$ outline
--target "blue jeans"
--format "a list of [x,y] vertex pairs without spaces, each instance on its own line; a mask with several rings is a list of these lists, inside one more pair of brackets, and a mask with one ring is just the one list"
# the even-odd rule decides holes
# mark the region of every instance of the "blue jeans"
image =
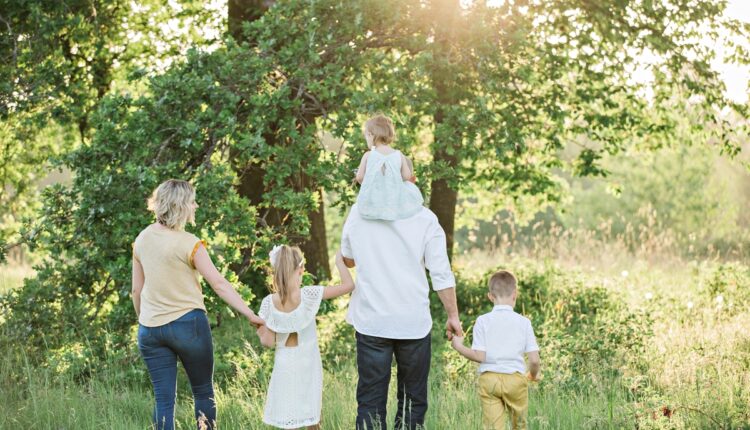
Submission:
[[430,334],[421,339],[391,339],[365,335],[356,331],[357,361],[358,376],[357,395],[358,406],[356,424],[357,430],[387,429],[386,416],[386,408],[391,372],[391,365],[394,355],[397,363],[397,388],[398,408],[395,419],[395,430],[406,429],[412,430],[423,426],[428,404],[428,380],[431,357],[431,339]]
[[139,325],[138,334],[138,347],[149,372],[153,384],[156,403],[153,415],[154,426],[158,430],[173,430],[176,393],[177,367],[178,358],[182,362],[191,385],[195,406],[195,416],[199,428],[214,429],[216,418],[216,406],[213,387],[213,347],[210,326],[205,312],[200,309],[194,309],[176,320],[162,326],[150,327]]

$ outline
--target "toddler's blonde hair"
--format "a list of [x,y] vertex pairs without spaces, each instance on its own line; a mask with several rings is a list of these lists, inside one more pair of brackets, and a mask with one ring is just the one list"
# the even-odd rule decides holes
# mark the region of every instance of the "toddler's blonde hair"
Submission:
[[272,288],[272,291],[278,294],[283,306],[289,296],[291,285],[290,285],[296,270],[303,266],[304,260],[302,252],[299,247],[291,247],[286,245],[282,245],[275,259],[273,267],[274,272]]
[[392,120],[386,116],[381,114],[377,114],[366,121],[363,127],[363,133],[369,132],[373,134],[373,145],[382,144],[389,145],[395,140],[395,129]]
[[182,230],[188,222],[194,225],[194,210],[193,206],[196,194],[193,186],[186,181],[181,180],[169,179],[158,186],[154,191],[148,201],[148,209],[154,213],[159,223],[171,229],[178,230]]

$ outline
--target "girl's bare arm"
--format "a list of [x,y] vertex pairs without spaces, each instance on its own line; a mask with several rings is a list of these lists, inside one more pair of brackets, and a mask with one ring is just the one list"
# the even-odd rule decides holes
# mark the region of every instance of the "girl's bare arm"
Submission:
[[354,288],[354,281],[343,259],[341,252],[339,251],[336,256],[336,265],[341,277],[341,285],[326,287],[323,294],[323,299],[328,299],[338,297],[350,293]]

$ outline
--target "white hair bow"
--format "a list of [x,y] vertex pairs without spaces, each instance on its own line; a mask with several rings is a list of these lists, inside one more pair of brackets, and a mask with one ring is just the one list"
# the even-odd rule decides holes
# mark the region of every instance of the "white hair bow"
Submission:
[[269,254],[269,257],[271,264],[274,268],[277,266],[278,256],[282,248],[282,245],[275,245],[272,249]]

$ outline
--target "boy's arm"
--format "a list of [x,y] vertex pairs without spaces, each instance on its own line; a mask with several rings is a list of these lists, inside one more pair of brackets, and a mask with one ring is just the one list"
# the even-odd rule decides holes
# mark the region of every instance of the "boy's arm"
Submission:
[[362,183],[366,172],[366,168],[367,160],[369,156],[369,152],[368,152],[364,154],[362,158],[356,174],[356,179],[359,184],[361,184]]
[[340,250],[336,255],[335,262],[337,268],[340,274],[341,280],[341,285],[326,287],[323,293],[323,299],[328,299],[338,297],[342,295],[350,293],[354,288],[354,281],[348,269]]
[[540,366],[541,364],[540,360],[539,349],[531,322],[527,318],[527,336],[525,350],[527,355],[529,372],[529,379],[533,381],[539,381]]
[[265,325],[261,325],[256,331],[256,333],[259,337],[262,345],[268,348],[273,348],[275,345],[275,332],[269,329]]
[[533,351],[527,353],[528,364],[529,372],[529,379],[533,381],[539,381],[539,376],[541,363],[540,358],[539,351]]
[[451,343],[452,347],[463,356],[470,360],[475,362],[480,363],[484,362],[486,358],[486,352],[477,350],[471,349],[463,345],[464,338],[461,336],[453,336]]

